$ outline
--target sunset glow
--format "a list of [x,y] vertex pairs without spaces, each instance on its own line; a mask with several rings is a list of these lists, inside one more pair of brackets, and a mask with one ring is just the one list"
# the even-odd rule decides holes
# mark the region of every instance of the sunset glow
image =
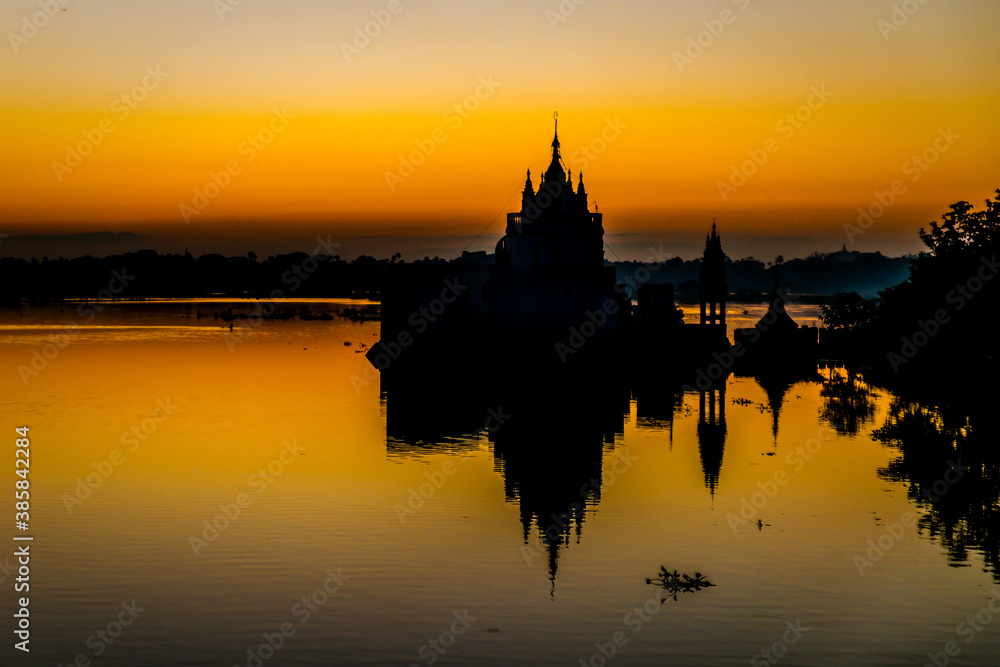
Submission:
[[[900,253],[917,248],[916,231],[958,200],[983,201],[1000,183],[994,168],[1000,162],[998,17],[986,4],[972,1],[913,3],[916,13],[895,15],[891,2],[800,3],[741,0],[700,3],[531,3],[360,3],[170,2],[155,8],[122,0],[67,1],[51,19],[36,1],[15,0],[0,8],[6,39],[0,82],[0,120],[7,129],[0,189],[3,232],[12,235],[124,230],[207,251],[229,246],[238,225],[266,240],[278,229],[333,235],[425,238],[474,237],[500,212],[513,211],[526,167],[535,173],[547,163],[553,111],[558,110],[567,168],[584,172],[589,191],[606,217],[608,237],[686,241],[699,238],[715,216],[737,248],[751,237],[789,244],[791,251],[832,250],[847,241],[842,228],[899,179],[907,188],[856,246]],[[503,226],[498,218],[479,244],[491,248]],[[269,131],[277,111],[287,120],[281,131]],[[943,152],[939,136],[950,131],[954,139]],[[184,204],[197,210],[185,222]]]

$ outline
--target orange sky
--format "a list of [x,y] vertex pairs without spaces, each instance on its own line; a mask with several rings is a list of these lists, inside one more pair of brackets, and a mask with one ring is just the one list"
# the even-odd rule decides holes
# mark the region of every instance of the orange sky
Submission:
[[[138,3],[125,0],[7,0],[0,9],[6,44],[0,51],[0,120],[6,130],[0,171],[0,231],[10,235],[105,231],[132,231],[169,249],[182,243],[208,252],[250,238],[277,247],[321,232],[345,240],[361,236],[406,237],[412,249],[449,247],[448,236],[470,241],[487,227],[476,247],[490,248],[502,232],[501,212],[513,211],[528,166],[535,174],[548,163],[553,110],[559,109],[564,158],[574,173],[584,169],[588,190],[604,214],[608,235],[637,257],[646,241],[676,242],[675,252],[687,255],[713,217],[720,219],[730,250],[829,251],[848,241],[843,228],[898,178],[907,190],[855,244],[858,249],[917,250],[916,230],[963,198],[978,204],[1000,186],[1000,88],[1000,19],[990,4],[971,0],[925,3],[911,16],[895,13],[891,2],[852,0],[836,3],[748,0],[661,3],[547,2],[345,2],[245,0],[233,8],[227,0]],[[745,165],[746,183],[734,188],[733,171]],[[911,161],[925,152],[936,160],[925,169]],[[391,237],[380,242],[386,255],[394,250]],[[367,26],[375,37],[354,41]],[[400,169],[400,157],[420,165]],[[47,17],[45,6],[65,8]]]

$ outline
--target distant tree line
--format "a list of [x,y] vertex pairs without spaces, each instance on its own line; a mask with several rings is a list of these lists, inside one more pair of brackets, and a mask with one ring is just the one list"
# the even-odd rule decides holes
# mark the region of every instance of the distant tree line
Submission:
[[[732,301],[758,302],[767,300],[773,288],[773,265],[780,265],[780,288],[787,294],[804,296],[803,301],[813,297],[853,292],[874,296],[881,290],[905,280],[910,272],[910,257],[887,257],[878,252],[868,253],[845,250],[825,254],[815,253],[805,258],[786,261],[779,255],[773,263],[750,257],[734,261],[727,259],[727,280]],[[684,303],[697,303],[700,259],[685,261],[678,257],[663,263],[649,282],[675,285],[677,301]],[[617,270],[619,282],[629,286],[629,279],[643,264],[636,262],[618,262],[613,264]]]
[[911,261],[910,277],[880,292],[876,298],[864,298],[855,293],[839,294],[824,309],[823,321],[839,339],[840,354],[852,358],[875,362],[891,373],[922,372],[932,369],[953,371],[960,369],[981,373],[996,366],[998,310],[1000,306],[1000,266],[996,261],[1000,237],[1000,189],[995,198],[987,201],[984,209],[976,210],[969,202],[954,203],[940,221],[918,232],[927,249]]
[[196,258],[190,254],[159,254],[152,249],[101,258],[87,256],[74,259],[49,260],[0,258],[0,300],[6,303],[68,299],[94,299],[112,297],[124,299],[223,297],[267,297],[280,290],[282,297],[342,297],[377,294],[381,291],[388,265],[399,260],[399,256],[381,260],[362,255],[349,263],[337,256],[311,255],[302,252],[273,256],[259,262],[253,251],[244,257],[228,257],[218,254],[209,254]]
[[[330,255],[310,255],[302,252],[272,256],[260,261],[253,251],[244,256],[160,254],[151,249],[100,258],[89,256],[72,259],[34,259],[0,258],[0,301],[7,303],[92,298],[119,298],[124,299],[225,297],[266,297],[279,290],[284,297],[323,297],[378,296],[383,288],[388,265],[403,262],[399,253],[381,261],[365,254],[350,262]],[[873,294],[904,279],[910,270],[908,258],[889,258],[878,253],[838,252],[782,262],[782,290],[795,294],[826,295],[849,291]],[[764,301],[772,287],[770,265],[751,257],[728,263],[729,284],[735,300]],[[686,261],[674,257],[653,273],[650,282],[676,284],[679,302],[696,302],[700,260]],[[642,264],[638,262],[614,262],[620,283],[627,284]],[[466,253],[456,261],[492,264],[493,256],[485,253]],[[115,271],[128,279],[116,282],[112,295],[107,292]],[[442,258],[425,259],[418,262],[447,262]]]

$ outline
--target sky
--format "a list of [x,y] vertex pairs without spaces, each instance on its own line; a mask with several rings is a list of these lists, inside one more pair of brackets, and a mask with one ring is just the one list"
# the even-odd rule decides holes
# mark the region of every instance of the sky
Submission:
[[317,236],[342,245],[344,255],[454,256],[464,249],[491,249],[504,231],[505,213],[516,211],[527,168],[536,176],[549,162],[555,110],[567,168],[583,175],[593,204],[604,214],[608,258],[644,259],[652,246],[686,258],[700,254],[705,233],[716,218],[729,255],[772,259],[847,248],[896,255],[921,250],[917,231],[962,199],[980,206],[1000,185],[1000,12],[983,0],[737,0],[659,1],[299,0],[6,0],[0,7],[0,128],[0,254],[74,255],[150,247],[163,251],[267,253],[314,248]]

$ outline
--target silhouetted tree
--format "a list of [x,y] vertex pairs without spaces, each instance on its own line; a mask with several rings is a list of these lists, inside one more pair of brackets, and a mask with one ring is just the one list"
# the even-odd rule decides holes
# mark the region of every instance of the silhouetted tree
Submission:
[[845,294],[841,293],[834,296],[831,303],[821,306],[822,320],[825,326],[832,329],[845,329],[852,332],[870,326],[873,321],[877,311],[878,301],[874,299],[865,299],[855,292]]

